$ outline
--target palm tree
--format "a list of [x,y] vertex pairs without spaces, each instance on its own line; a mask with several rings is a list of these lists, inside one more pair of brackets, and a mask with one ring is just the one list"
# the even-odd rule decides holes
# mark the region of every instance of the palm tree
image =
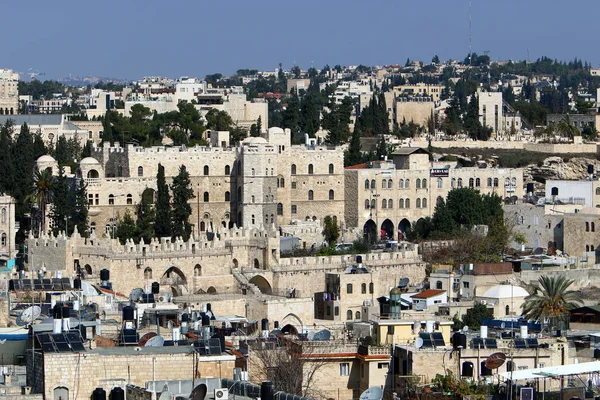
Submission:
[[536,284],[532,285],[533,293],[526,297],[523,307],[523,315],[526,320],[537,320],[542,321],[549,318],[551,329],[555,327],[557,323],[563,321],[568,318],[568,311],[583,304],[582,300],[576,291],[568,290],[573,281],[563,276],[552,277],[546,276],[541,276]]
[[568,137],[570,139],[574,139],[574,136],[579,136],[580,134],[578,128],[574,126],[571,122],[570,116],[568,114],[565,119],[560,122],[557,127],[558,132],[559,132],[564,136]]
[[41,171],[35,171],[34,178],[34,183],[32,192],[27,197],[28,201],[38,205],[41,218],[40,221],[40,231],[45,229],[46,211],[46,207],[52,191],[53,179],[52,173],[50,169],[45,169]]

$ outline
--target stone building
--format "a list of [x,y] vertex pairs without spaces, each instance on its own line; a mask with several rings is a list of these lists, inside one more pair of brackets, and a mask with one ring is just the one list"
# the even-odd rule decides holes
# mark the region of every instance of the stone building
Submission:
[[16,252],[15,236],[17,229],[15,219],[15,200],[10,196],[0,193],[0,260],[5,259],[10,259],[14,257]]
[[0,115],[0,124],[3,124],[10,120],[14,123],[13,132],[16,136],[19,134],[23,124],[27,124],[31,132],[35,134],[39,133],[45,143],[49,146],[53,146],[57,141],[59,136],[64,136],[67,140],[72,139],[76,139],[82,147],[89,139],[95,144],[100,143],[103,129],[101,121],[70,121],[70,115],[64,114],[33,114],[27,115],[23,114],[21,115]]
[[0,115],[11,115],[18,114],[19,106],[18,84],[19,78],[19,74],[9,69],[0,69]]
[[347,167],[345,173],[345,220],[348,227],[358,227],[372,239],[378,238],[387,239],[403,238],[407,230],[418,220],[433,215],[437,202],[446,198],[449,191],[455,188],[470,187],[478,190],[483,194],[497,194],[506,201],[513,201],[523,196],[523,169],[464,167],[442,163],[430,163],[428,152],[421,148],[399,148],[393,155],[393,161],[384,160]]

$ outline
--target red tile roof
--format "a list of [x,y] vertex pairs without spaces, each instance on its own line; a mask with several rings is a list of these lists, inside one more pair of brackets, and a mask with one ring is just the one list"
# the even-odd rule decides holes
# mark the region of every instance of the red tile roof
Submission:
[[429,289],[414,295],[410,297],[420,299],[425,299],[439,295],[446,292],[445,290],[444,290]]
[[359,164],[351,166],[346,167],[345,169],[364,169],[368,166],[367,165],[366,163],[361,163],[363,164]]

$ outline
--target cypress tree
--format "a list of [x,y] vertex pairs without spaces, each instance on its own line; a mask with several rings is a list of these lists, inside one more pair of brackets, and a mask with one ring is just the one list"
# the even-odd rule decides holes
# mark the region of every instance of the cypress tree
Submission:
[[156,220],[154,226],[154,232],[156,237],[171,237],[171,209],[169,188],[166,182],[164,167],[160,164],[158,165],[157,182],[157,191],[156,214]]
[[172,230],[172,235],[175,237],[181,236],[186,241],[188,240],[191,234],[191,225],[189,222],[189,218],[192,212],[192,211],[189,201],[195,197],[191,187],[190,176],[186,169],[185,165],[181,165],[178,174],[173,180],[171,188],[173,195],[173,200],[172,221],[173,225]]
[[75,203],[74,212],[72,218],[73,222],[77,227],[79,234],[85,237],[89,236],[88,235],[88,204],[86,185],[84,181],[81,178],[78,183],[77,188],[75,195]]

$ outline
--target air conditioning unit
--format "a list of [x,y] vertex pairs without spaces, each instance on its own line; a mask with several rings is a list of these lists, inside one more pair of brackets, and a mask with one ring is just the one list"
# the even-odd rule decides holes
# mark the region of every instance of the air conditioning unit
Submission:
[[479,302],[483,305],[486,305],[487,303],[487,301],[486,300],[482,300]]
[[224,388],[219,388],[221,389],[215,389],[214,394],[214,398],[217,400],[225,400],[229,398],[228,394],[228,389]]

